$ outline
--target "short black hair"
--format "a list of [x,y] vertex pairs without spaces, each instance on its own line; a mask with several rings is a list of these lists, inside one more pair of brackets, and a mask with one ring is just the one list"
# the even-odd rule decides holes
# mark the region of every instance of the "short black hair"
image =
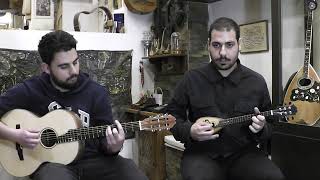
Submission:
[[57,31],[50,32],[43,36],[39,43],[38,47],[38,51],[43,62],[49,65],[50,65],[54,57],[55,53],[57,53],[63,51],[68,51],[74,48],[76,49],[77,40],[70,34],[66,32],[61,30],[57,30]]
[[229,31],[234,30],[236,34],[236,38],[238,42],[239,41],[240,35],[240,29],[238,24],[233,20],[229,18],[225,17],[221,17],[217,19],[210,25],[210,27],[208,35],[209,41],[211,40],[211,34],[213,30],[222,31]]

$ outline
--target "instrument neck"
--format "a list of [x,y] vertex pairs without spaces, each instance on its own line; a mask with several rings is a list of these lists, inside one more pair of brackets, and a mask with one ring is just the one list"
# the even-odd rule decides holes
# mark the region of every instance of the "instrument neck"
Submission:
[[[91,127],[85,128],[73,129],[69,130],[66,134],[59,136],[57,140],[58,143],[76,141],[81,140],[92,139],[106,136],[106,131],[107,127],[116,128],[116,125],[114,124],[110,125],[108,125]],[[125,132],[129,131],[133,131],[140,130],[140,121],[138,121],[134,122],[122,123],[121,124]]]
[[309,72],[309,68],[308,67],[310,63],[310,59],[312,46],[312,27],[313,15],[313,11],[308,11],[307,22],[306,32],[305,37],[305,54],[303,70],[303,75],[306,77],[308,77]]

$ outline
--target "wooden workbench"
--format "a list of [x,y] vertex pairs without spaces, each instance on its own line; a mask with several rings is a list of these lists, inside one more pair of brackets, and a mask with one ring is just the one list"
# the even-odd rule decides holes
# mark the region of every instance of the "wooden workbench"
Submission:
[[[169,130],[163,130],[161,131],[150,132],[148,131],[140,131],[135,133],[135,138],[137,139],[138,145],[139,157],[138,161],[140,169],[148,176],[150,180],[166,180],[165,155],[164,136],[171,134]],[[142,120],[149,117],[158,115],[158,113],[151,112],[145,111],[141,111],[134,109],[128,108],[124,108],[124,109],[131,121],[135,121]]]

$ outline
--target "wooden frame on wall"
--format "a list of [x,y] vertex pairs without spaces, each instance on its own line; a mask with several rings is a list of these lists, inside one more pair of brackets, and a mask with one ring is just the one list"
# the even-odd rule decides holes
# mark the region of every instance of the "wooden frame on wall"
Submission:
[[240,53],[251,53],[256,52],[267,51],[269,50],[268,45],[268,21],[266,20],[261,20],[263,21],[259,21],[240,25]]
[[53,1],[51,0],[32,0],[32,18],[36,18],[53,19],[54,17],[54,8]]
[[32,0],[31,11],[31,19],[29,27],[29,29],[34,30],[54,30],[54,5],[53,0]]

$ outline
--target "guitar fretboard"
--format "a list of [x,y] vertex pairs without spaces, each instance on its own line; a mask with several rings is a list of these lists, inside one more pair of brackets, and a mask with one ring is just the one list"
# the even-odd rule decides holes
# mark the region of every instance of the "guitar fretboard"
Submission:
[[[105,133],[108,126],[110,126],[112,130],[112,128],[116,127],[115,123],[111,125],[109,125],[90,127],[86,128],[72,129],[70,130],[65,134],[57,137],[57,143],[61,143],[75,141],[88,139],[92,139],[106,136],[106,133]],[[140,128],[139,121],[136,122],[122,123],[121,124],[125,132],[129,131],[133,131],[140,130]]]
[[[111,128],[111,129],[116,127],[117,126],[115,124],[109,125],[90,127],[86,128],[72,129],[70,130],[65,134],[57,137],[56,143],[62,143],[75,141],[88,139],[92,139],[101,137],[105,137],[106,135],[105,133],[108,126],[112,127]],[[140,124],[139,126],[140,121],[136,121],[138,122],[121,123],[122,126],[125,132],[129,131],[133,131],[140,130]]]
[[[254,116],[256,116],[256,114],[248,114],[250,115],[245,115],[231,118],[223,119],[222,119],[216,127],[223,127],[228,126],[234,124],[238,124],[242,123],[246,121],[251,121],[251,118]],[[262,112],[259,114],[262,115],[266,117],[274,115],[273,114],[273,110],[268,111]]]

